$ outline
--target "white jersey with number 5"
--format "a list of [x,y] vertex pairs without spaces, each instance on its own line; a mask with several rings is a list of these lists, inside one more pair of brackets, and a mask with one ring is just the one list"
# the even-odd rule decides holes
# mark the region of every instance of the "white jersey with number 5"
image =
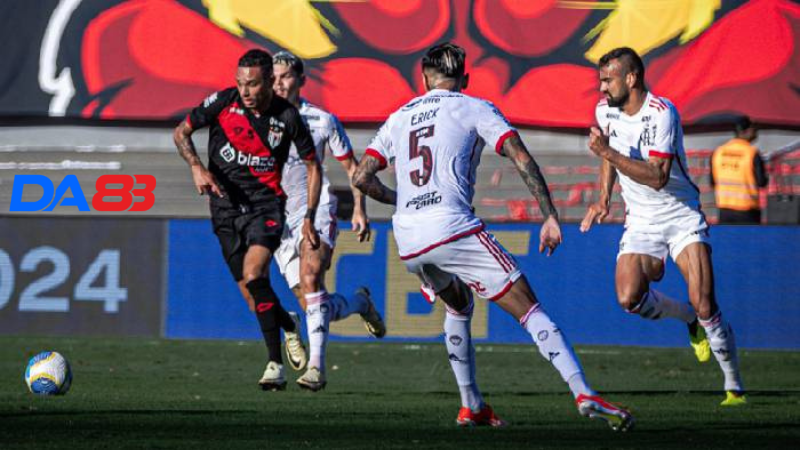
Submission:
[[490,102],[452,91],[436,89],[412,100],[389,117],[369,146],[366,153],[380,160],[384,166],[393,159],[395,166],[397,185],[397,204],[392,224],[401,259],[413,258],[447,242],[478,232],[483,228],[483,223],[474,213],[472,207],[476,171],[484,145],[491,145],[500,154],[505,139],[517,132]]
[[637,113],[631,116],[626,114],[619,108],[609,106],[605,100],[600,101],[596,108],[596,118],[599,126],[609,134],[611,147],[625,156],[637,160],[646,161],[654,157],[673,159],[668,183],[660,191],[641,184],[618,172],[622,196],[626,205],[626,218],[627,222],[658,223],[684,213],[688,209],[699,211],[699,191],[688,176],[686,157],[683,145],[683,133],[678,112],[675,107],[669,100],[658,97],[648,92],[643,105]]

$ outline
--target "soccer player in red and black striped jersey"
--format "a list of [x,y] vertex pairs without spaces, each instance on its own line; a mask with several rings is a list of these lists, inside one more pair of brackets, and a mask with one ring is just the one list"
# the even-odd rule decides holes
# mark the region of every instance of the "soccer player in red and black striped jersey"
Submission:
[[[236,75],[236,86],[212,94],[190,112],[175,130],[174,139],[179,153],[190,166],[195,187],[200,195],[209,194],[212,223],[231,273],[246,297],[251,296],[269,354],[269,361],[259,384],[266,390],[284,389],[286,384],[280,347],[280,327],[286,331],[288,349],[291,339],[299,339],[299,320],[285,311],[270,284],[269,267],[273,254],[280,244],[285,218],[286,195],[281,187],[281,174],[293,142],[308,171],[308,206],[302,227],[303,237],[313,246],[319,246],[319,237],[314,225],[321,188],[321,166],[315,155],[314,142],[297,109],[288,102],[272,93],[274,79],[271,54],[255,49],[247,52],[239,60]],[[194,131],[209,126],[208,163],[207,169],[197,154],[191,136]]]

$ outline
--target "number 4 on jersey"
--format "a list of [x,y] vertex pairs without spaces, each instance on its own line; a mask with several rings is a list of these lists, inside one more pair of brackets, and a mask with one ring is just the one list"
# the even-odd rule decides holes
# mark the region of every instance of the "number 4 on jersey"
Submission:
[[419,139],[434,136],[434,124],[426,127],[421,128],[411,131],[409,137],[409,161],[420,156],[422,159],[422,170],[414,170],[410,172],[410,178],[412,183],[417,186],[423,186],[429,182],[433,168],[433,159],[430,147],[423,145],[419,145]]

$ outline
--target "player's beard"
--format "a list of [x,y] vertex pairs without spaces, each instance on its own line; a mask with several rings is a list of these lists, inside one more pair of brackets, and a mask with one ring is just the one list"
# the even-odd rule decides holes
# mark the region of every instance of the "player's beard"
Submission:
[[629,92],[627,91],[620,94],[619,96],[615,97],[610,94],[611,93],[607,94],[607,102],[610,107],[620,108],[626,104],[629,98]]

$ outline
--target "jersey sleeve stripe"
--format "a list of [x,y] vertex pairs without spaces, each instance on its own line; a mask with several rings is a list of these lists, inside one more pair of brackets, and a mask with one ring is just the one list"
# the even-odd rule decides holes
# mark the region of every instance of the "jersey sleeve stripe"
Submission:
[[518,134],[516,130],[510,130],[501,135],[501,136],[498,140],[495,146],[495,150],[499,155],[504,156],[502,152],[502,147],[505,141],[509,138],[513,136]]
[[373,148],[369,148],[365,151],[365,155],[367,155],[375,158],[379,160],[381,169],[385,168],[387,165],[387,161],[385,157],[376,150],[372,149]]
[[334,155],[337,160],[341,161],[349,159],[353,156],[353,152],[352,151],[348,151],[346,154],[342,155]]
[[660,152],[655,150],[649,150],[649,156],[654,156],[660,158],[670,159],[675,155],[668,153]]

